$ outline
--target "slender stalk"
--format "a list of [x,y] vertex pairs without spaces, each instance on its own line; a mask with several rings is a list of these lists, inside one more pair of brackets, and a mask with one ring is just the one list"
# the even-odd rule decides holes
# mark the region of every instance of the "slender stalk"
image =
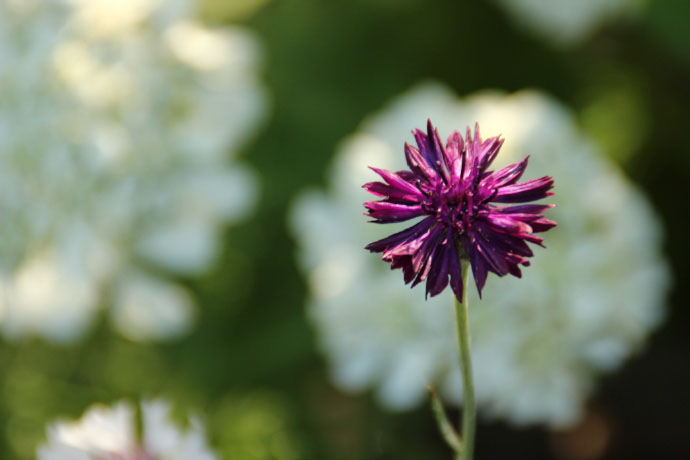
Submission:
[[430,394],[432,409],[442,436],[447,443],[457,455],[462,451],[463,445],[459,435],[448,418],[444,407],[441,400],[433,386],[429,385],[427,387]]
[[467,293],[468,289],[467,282],[470,268],[468,262],[463,259],[462,263],[463,289],[462,303],[458,302],[456,298],[454,302],[458,335],[458,339],[460,356],[460,363],[463,381],[463,406],[461,423],[462,429],[462,439],[463,447],[461,453],[457,455],[457,460],[472,460],[475,432],[475,423],[476,415],[472,369],[470,350],[470,338]]

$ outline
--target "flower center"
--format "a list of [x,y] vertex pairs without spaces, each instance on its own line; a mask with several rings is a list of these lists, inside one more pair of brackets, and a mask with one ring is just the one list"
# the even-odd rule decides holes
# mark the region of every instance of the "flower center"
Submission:
[[472,220],[480,211],[480,205],[476,201],[472,191],[468,190],[461,192],[454,192],[447,190],[441,190],[430,195],[428,200],[422,204],[423,208],[427,214],[434,216],[439,224],[456,229],[457,233],[461,233],[467,228],[471,226]]

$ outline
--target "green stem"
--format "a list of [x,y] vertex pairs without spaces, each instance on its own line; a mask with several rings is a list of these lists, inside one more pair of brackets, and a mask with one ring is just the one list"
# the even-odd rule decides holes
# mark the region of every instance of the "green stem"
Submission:
[[463,450],[462,442],[459,435],[446,415],[446,413],[441,400],[433,386],[429,385],[427,387],[430,394],[432,409],[442,436],[446,442],[457,455]]
[[462,451],[456,458],[459,460],[472,460],[475,432],[476,415],[472,369],[470,350],[470,338],[467,293],[468,289],[467,282],[470,268],[468,262],[463,259],[462,264],[463,288],[463,298],[461,303],[456,300],[454,302],[458,335],[461,368],[463,381],[463,392],[462,429],[462,439],[463,447]]

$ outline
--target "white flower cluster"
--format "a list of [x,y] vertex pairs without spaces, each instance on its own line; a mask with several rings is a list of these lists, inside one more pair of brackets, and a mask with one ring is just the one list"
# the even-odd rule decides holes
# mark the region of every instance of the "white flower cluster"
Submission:
[[205,439],[203,429],[199,421],[194,418],[187,430],[182,430],[170,421],[170,406],[164,401],[157,400],[141,403],[141,440],[137,439],[137,428],[136,413],[132,406],[123,402],[111,407],[97,405],[90,408],[78,422],[59,422],[49,426],[47,430],[47,442],[38,448],[37,460],[216,460],[216,456],[209,448]]
[[605,22],[611,19],[636,12],[644,0],[495,0],[500,4],[520,23],[551,42],[561,45],[571,45],[586,38]]
[[35,332],[55,341],[71,341],[81,335],[101,305],[108,305],[117,329],[134,340],[165,339],[185,332],[194,314],[191,298],[181,286],[157,273],[166,272],[182,275],[195,274],[209,267],[218,251],[223,224],[239,221],[254,207],[257,191],[256,178],[248,168],[232,164],[229,157],[256,128],[265,110],[265,95],[258,79],[259,49],[251,33],[237,28],[210,29],[194,20],[195,0],[3,0],[0,4],[0,217],[0,330],[11,339]]
[[446,88],[431,83],[412,90],[363,123],[360,130],[342,143],[330,173],[330,192],[308,191],[296,201],[290,223],[299,246],[298,258],[310,284],[309,312],[338,386],[353,391],[375,388],[379,399],[388,409],[408,409],[426,400],[425,383],[437,383],[447,400],[460,404],[462,390],[450,290],[425,302],[423,288],[409,290],[403,283],[402,274],[363,249],[366,244],[410,225],[375,225],[362,216],[362,202],[372,199],[360,186],[376,178],[368,165],[391,170],[404,170],[403,141],[413,142],[410,129],[423,126],[429,116],[444,137],[478,121],[485,137],[501,133],[506,141],[495,164],[497,168],[531,155],[525,178],[553,175],[556,195],[548,200],[558,205],[546,214],[559,225],[545,234],[546,249],[536,248],[532,265],[523,271],[523,278],[489,276],[481,302],[470,283],[470,315],[476,391],[481,412],[487,417],[499,417],[519,425],[541,423],[560,427],[576,421],[598,374],[614,370],[639,347],[663,317],[670,272],[660,253],[661,227],[646,198],[579,133],[568,111],[549,97],[531,90],[514,94],[482,93],[460,100]]

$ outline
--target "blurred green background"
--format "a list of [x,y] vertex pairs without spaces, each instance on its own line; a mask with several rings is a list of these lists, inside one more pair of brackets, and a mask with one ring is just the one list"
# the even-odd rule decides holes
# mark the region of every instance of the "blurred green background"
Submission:
[[[286,211],[294,194],[308,185],[324,185],[324,171],[339,140],[356,129],[362,118],[417,82],[431,78],[445,82],[461,95],[490,87],[509,91],[539,87],[576,111],[580,125],[648,193],[667,229],[666,246],[676,284],[669,301],[670,316],[642,353],[628,362],[622,371],[604,378],[591,400],[593,410],[606,420],[611,434],[602,459],[673,459],[690,457],[690,414],[689,317],[685,289],[689,274],[686,201],[680,192],[690,179],[690,148],[686,134],[690,101],[690,3],[683,0],[649,0],[638,18],[608,23],[582,43],[559,49],[519,28],[493,2],[448,0],[270,0],[251,2],[205,0],[202,11],[209,24],[244,24],[257,34],[265,50],[264,79],[272,101],[272,111],[256,138],[245,147],[242,157],[260,173],[262,193],[257,212],[246,223],[228,230],[223,254],[213,271],[199,278],[181,280],[196,294],[202,309],[197,328],[176,343],[157,345],[133,343],[112,332],[105,319],[78,345],[57,347],[37,339],[0,345],[0,459],[33,459],[35,447],[44,437],[45,423],[57,417],[78,418],[91,403],[166,394],[180,411],[202,409],[212,443],[221,458],[243,460],[282,459],[449,459],[428,409],[400,414],[384,412],[368,395],[348,396],[333,388],[315,346],[313,333],[304,315],[305,283],[295,267],[293,242],[286,229]],[[501,423],[481,423],[478,432],[477,458],[582,458],[562,446],[588,438],[579,431],[552,433],[541,429],[517,430]]]

